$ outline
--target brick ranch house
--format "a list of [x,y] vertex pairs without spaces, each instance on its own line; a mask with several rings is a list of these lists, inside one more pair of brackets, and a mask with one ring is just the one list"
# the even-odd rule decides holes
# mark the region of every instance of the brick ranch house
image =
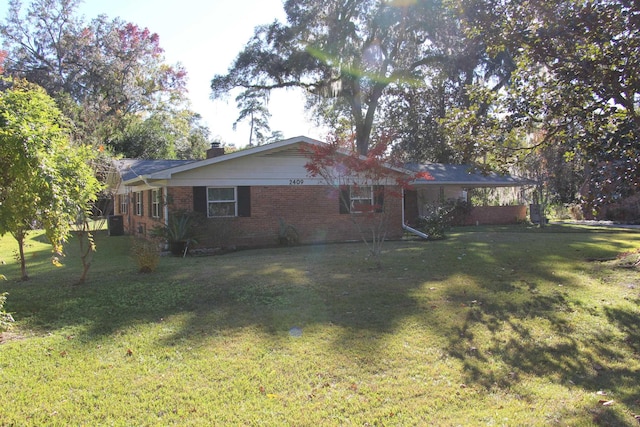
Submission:
[[[407,220],[419,214],[418,192],[427,188],[434,188],[436,181],[415,182],[416,193],[409,192],[407,198],[377,196],[381,194],[403,194],[396,184],[382,187],[373,183],[360,183],[357,190],[351,189],[351,205],[346,207],[339,196],[339,189],[328,185],[320,178],[311,178],[304,165],[309,161],[301,148],[306,144],[324,144],[320,141],[301,136],[226,154],[223,147],[211,147],[205,160],[117,160],[109,182],[115,193],[114,215],[121,218],[124,233],[147,236],[154,226],[166,224],[170,215],[178,211],[198,212],[207,218],[207,235],[199,239],[203,246],[263,246],[277,243],[281,224],[291,225],[297,231],[300,243],[332,242],[360,240],[361,236],[351,221],[351,212],[358,203],[382,205],[388,220],[387,239],[398,239],[404,235]],[[441,185],[453,194],[458,190],[443,181]]]

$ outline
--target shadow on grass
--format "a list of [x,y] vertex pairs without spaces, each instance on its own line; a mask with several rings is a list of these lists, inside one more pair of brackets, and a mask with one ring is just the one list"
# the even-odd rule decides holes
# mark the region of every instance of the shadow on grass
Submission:
[[[31,329],[47,332],[70,327],[80,327],[86,339],[99,339],[139,323],[158,322],[173,315],[188,315],[181,328],[161,342],[167,345],[184,340],[197,340],[250,327],[274,338],[286,337],[293,326],[305,331],[314,327],[336,326],[331,344],[339,350],[375,357],[385,335],[394,333],[405,319],[418,319],[426,332],[443,340],[447,354],[462,363],[466,382],[489,388],[515,386],[523,375],[554,378],[558,382],[592,391],[616,389],[620,395],[616,398],[629,406],[634,405],[634,389],[640,382],[640,372],[624,367],[625,352],[609,334],[618,331],[627,335],[626,345],[638,354],[640,338],[638,311],[611,306],[603,310],[584,305],[578,297],[582,286],[577,275],[584,269],[584,260],[593,257],[611,257],[640,243],[637,234],[594,232],[566,232],[562,229],[538,231],[485,228],[454,233],[450,239],[437,242],[389,242],[381,270],[370,269],[361,244],[296,247],[240,252],[217,257],[163,259],[159,269],[150,275],[138,275],[128,253],[128,238],[101,236],[89,283],[81,287],[69,286],[77,271],[70,264],[67,269],[51,271],[45,256],[31,269],[34,279],[28,284],[10,282],[7,309]],[[595,415],[615,426],[617,413],[603,408]],[[584,327],[584,321],[599,320],[592,330]]]
[[[640,371],[637,367],[640,359],[640,313],[639,309],[603,306],[599,308],[586,304],[578,297],[581,291],[581,284],[573,278],[557,276],[551,269],[535,275],[527,274],[525,279],[515,278],[521,274],[514,273],[509,285],[490,277],[475,282],[471,289],[452,288],[447,291],[447,299],[453,306],[461,305],[466,312],[461,323],[448,325],[448,353],[462,362],[467,382],[478,384],[489,390],[494,388],[509,389],[517,385],[524,375],[550,379],[569,388],[577,387],[595,394],[615,390],[615,401],[640,410],[640,400],[637,387],[640,382]],[[628,425],[629,421],[618,411],[602,406],[595,400],[593,408],[589,409],[594,425]],[[540,279],[551,280],[551,285],[537,286]],[[543,265],[532,259],[532,264]],[[620,332],[625,336],[621,343]],[[629,354],[633,355],[634,360],[629,360]]]

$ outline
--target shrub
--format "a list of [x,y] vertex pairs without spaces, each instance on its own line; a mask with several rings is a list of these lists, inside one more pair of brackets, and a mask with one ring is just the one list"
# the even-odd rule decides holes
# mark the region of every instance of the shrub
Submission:
[[132,255],[138,266],[140,273],[150,273],[155,271],[159,262],[160,254],[159,248],[157,242],[152,241],[142,238],[133,238],[133,242],[131,247]]
[[428,235],[430,240],[438,240],[446,238],[445,232],[450,228],[452,217],[455,207],[451,204],[440,205],[438,204],[429,204],[424,207],[425,215],[419,217],[416,223],[416,229]]
[[198,243],[197,237],[202,227],[203,219],[200,214],[191,211],[179,210],[170,213],[167,225],[157,225],[151,230],[150,235],[155,238],[163,239],[167,243],[172,254],[182,256],[194,245]]
[[569,214],[570,212],[570,218],[577,220],[584,220],[584,216],[583,212],[582,207],[580,204],[576,203],[572,203],[568,205]]
[[11,325],[14,321],[14,320],[11,314],[4,311],[4,305],[6,301],[8,293],[4,293],[0,294],[0,332],[6,331],[6,330],[10,329]]
[[278,244],[285,246],[297,245],[300,241],[299,234],[296,228],[292,225],[287,223],[281,218],[279,218]]

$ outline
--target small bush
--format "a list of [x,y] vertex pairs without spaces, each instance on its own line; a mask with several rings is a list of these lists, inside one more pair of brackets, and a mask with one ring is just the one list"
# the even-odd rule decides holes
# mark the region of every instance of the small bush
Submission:
[[288,246],[295,245],[299,244],[300,240],[299,234],[296,228],[292,225],[287,223],[281,218],[279,218],[279,222],[278,243],[283,246]]
[[14,321],[14,320],[11,314],[4,311],[4,305],[6,301],[8,293],[4,293],[0,294],[0,332],[6,331],[10,329],[11,325]]
[[133,238],[132,249],[132,255],[138,266],[140,273],[150,273],[156,270],[160,257],[160,252],[157,242],[141,238]]
[[435,204],[431,204],[426,206],[425,207],[425,215],[419,217],[416,224],[416,228],[420,231],[428,235],[430,240],[438,240],[446,238],[445,232],[450,228],[452,217],[455,208],[456,207],[450,204],[441,205]]

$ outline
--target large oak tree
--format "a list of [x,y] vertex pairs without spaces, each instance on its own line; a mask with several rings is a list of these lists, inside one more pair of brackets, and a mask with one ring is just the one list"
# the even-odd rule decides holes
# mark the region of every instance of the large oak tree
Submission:
[[365,0],[287,0],[284,5],[287,23],[277,22],[256,28],[254,36],[239,54],[227,74],[214,76],[211,85],[213,98],[220,97],[237,88],[260,90],[295,87],[304,88],[310,96],[310,103],[326,113],[346,117],[355,130],[357,150],[363,154],[368,151],[376,119],[376,112],[385,93],[391,87],[423,84],[427,69],[440,61],[445,54],[439,28],[444,12],[437,0],[395,1]]

